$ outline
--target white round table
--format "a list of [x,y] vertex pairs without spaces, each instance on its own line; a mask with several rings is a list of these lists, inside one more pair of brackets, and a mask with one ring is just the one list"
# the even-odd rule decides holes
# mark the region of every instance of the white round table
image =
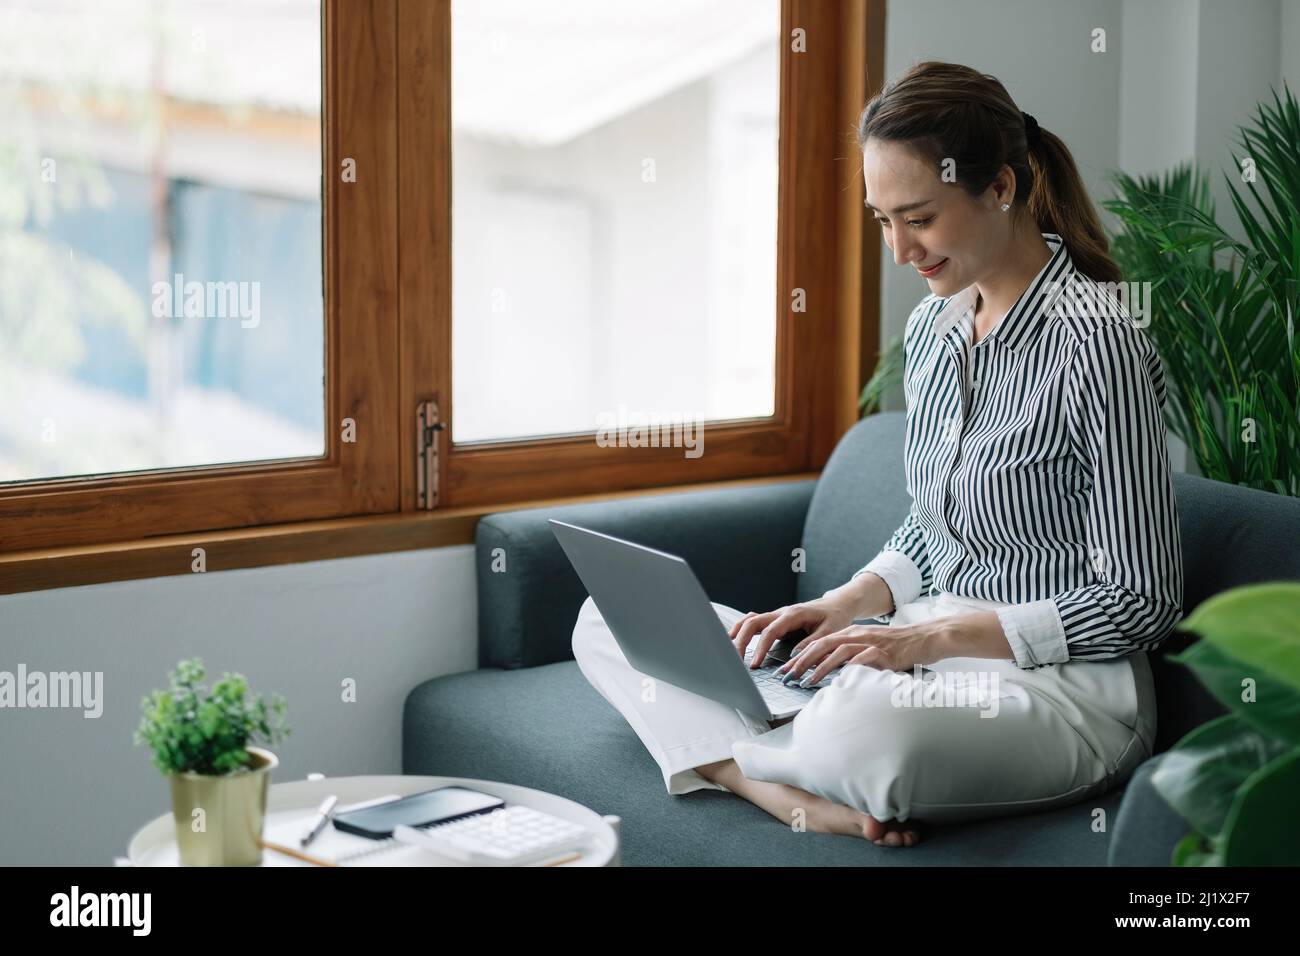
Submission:
[[[328,795],[337,794],[340,807],[394,794],[404,796],[444,786],[459,785],[499,796],[509,804],[528,806],[584,826],[594,835],[582,858],[562,863],[557,866],[619,866],[619,816],[602,816],[576,802],[545,792],[516,785],[469,778],[433,776],[392,775],[325,778],[271,784],[269,789],[267,813],[262,838],[278,824],[301,819],[315,810]],[[154,819],[139,830],[130,841],[127,858],[118,863],[135,866],[180,866],[179,856],[175,841],[173,815],[168,813]],[[263,866],[308,866],[314,865],[268,849],[263,852]],[[429,857],[433,866],[453,866],[458,864]],[[303,852],[310,854],[313,848],[309,845]]]

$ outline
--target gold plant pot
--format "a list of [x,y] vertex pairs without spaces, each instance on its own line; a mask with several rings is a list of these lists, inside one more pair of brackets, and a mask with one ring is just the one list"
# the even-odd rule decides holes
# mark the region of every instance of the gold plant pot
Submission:
[[261,837],[267,802],[270,773],[278,764],[278,758],[267,750],[251,746],[246,748],[253,759],[245,768],[226,775],[206,775],[187,772],[170,775],[176,841],[182,866],[257,866],[262,860]]

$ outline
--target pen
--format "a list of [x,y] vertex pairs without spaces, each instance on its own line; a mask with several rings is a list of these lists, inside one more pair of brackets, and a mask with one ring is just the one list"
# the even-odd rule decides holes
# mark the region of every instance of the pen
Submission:
[[337,863],[317,858],[297,851],[292,848],[269,842],[259,841],[261,846],[266,849],[272,850],[317,866],[328,867],[338,867]]
[[319,816],[308,833],[301,840],[301,844],[304,848],[314,840],[325,827],[338,801],[337,795],[330,795],[323,801],[318,810]]

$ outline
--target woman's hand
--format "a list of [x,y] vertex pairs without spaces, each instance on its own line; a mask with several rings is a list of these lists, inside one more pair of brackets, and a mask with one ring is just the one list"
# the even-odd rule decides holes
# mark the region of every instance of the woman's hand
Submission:
[[806,686],[814,685],[841,664],[862,664],[882,669],[907,671],[918,665],[929,664],[951,655],[938,651],[949,635],[949,619],[941,618],[912,625],[893,626],[879,625],[851,625],[840,630],[820,637],[813,635],[796,645],[788,662],[777,669],[777,673],[795,679],[807,670],[809,675],[801,682]]
[[743,660],[750,641],[757,635],[758,640],[750,666],[751,670],[760,667],[772,645],[789,632],[802,629],[809,635],[798,647],[810,640],[834,633],[853,623],[854,611],[847,601],[826,595],[818,599],[788,606],[764,613],[749,612],[731,626],[729,633]]

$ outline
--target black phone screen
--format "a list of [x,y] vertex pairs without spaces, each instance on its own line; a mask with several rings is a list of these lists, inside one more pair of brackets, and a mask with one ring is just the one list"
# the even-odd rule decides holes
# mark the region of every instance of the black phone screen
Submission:
[[395,826],[401,824],[418,828],[503,807],[505,803],[501,798],[464,787],[448,786],[411,795],[398,800],[372,807],[336,814],[333,818],[334,828],[375,839],[391,838]]

